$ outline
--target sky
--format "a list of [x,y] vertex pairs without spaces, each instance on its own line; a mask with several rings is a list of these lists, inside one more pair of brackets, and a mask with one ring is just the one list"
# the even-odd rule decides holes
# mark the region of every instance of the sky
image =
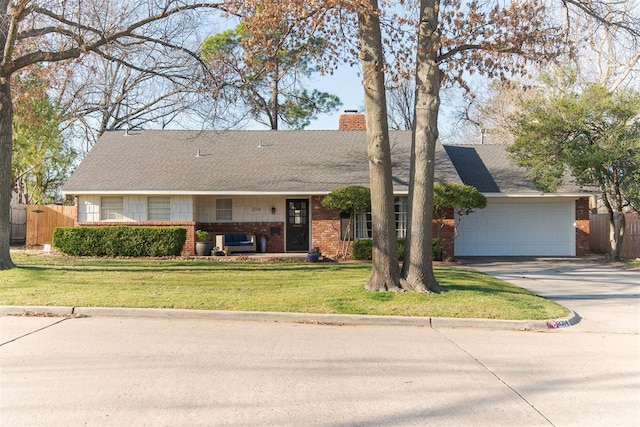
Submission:
[[[342,102],[342,106],[335,112],[331,114],[322,114],[305,129],[312,130],[337,130],[340,116],[346,110],[357,110],[364,113],[364,94],[361,77],[359,73],[359,67],[351,67],[347,65],[341,65],[333,75],[314,75],[307,89],[316,89],[337,95]],[[461,125],[455,117],[457,108],[453,103],[459,103],[459,91],[442,88],[441,93],[441,102],[438,122],[440,137],[443,143],[474,143],[478,141],[473,135],[474,130],[470,127],[471,141],[465,140],[467,134],[459,131]],[[264,129],[264,126],[257,127],[249,126],[256,129]],[[476,78],[476,84],[483,84]]]
[[353,110],[364,111],[364,95],[361,78],[358,74],[359,68],[343,65],[332,75],[318,76],[314,76],[312,81],[310,87],[336,95],[340,98],[342,105],[337,112],[330,114],[325,114],[319,115],[317,120],[312,121],[310,125],[305,129],[314,130],[337,130],[340,115],[346,110]]

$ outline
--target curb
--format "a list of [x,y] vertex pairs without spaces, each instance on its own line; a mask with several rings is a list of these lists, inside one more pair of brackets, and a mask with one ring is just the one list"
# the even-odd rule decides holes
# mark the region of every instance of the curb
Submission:
[[329,314],[231,311],[176,309],[136,308],[33,306],[29,307],[11,306],[0,306],[0,316],[66,317],[115,317],[181,319],[192,319],[289,323],[299,323],[325,325],[366,325],[430,327],[434,329],[445,328],[464,328],[527,331],[547,331],[570,327],[580,322],[581,317],[573,311],[567,318],[543,320],[509,320],[491,319],[389,316]]

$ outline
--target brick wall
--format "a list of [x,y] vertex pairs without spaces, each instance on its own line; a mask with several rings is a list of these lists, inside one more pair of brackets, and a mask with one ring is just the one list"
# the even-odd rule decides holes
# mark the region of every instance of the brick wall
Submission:
[[589,197],[582,197],[575,201],[575,217],[576,239],[576,256],[584,256],[590,254],[590,225],[589,216],[590,212],[589,205]]
[[77,222],[77,226],[94,227],[123,226],[140,227],[181,227],[186,229],[186,239],[181,252],[181,256],[191,256],[195,254],[195,223],[190,221],[184,222],[172,222],[166,221],[168,222]]
[[343,131],[354,130],[366,130],[366,122],[364,114],[356,113],[344,113],[339,118],[339,130]]
[[454,212],[452,208],[447,211],[445,218],[442,222],[442,224],[435,220],[432,221],[432,234],[434,238],[440,238],[440,248],[442,252],[442,260],[451,260],[454,256]]
[[339,210],[325,208],[320,204],[324,196],[313,196],[311,199],[312,237],[312,241],[311,248],[319,247],[322,253],[327,255],[332,256],[338,253],[340,244],[340,227]]
[[[324,254],[331,256],[338,253],[340,242],[339,238],[340,234],[340,221],[337,210],[324,208],[321,204],[322,196],[315,196],[311,198],[312,221],[312,247],[318,246]],[[433,238],[438,237],[438,231],[441,244],[442,255],[444,260],[453,259],[454,253],[454,231],[453,208],[447,214],[442,227],[434,219],[432,227]]]

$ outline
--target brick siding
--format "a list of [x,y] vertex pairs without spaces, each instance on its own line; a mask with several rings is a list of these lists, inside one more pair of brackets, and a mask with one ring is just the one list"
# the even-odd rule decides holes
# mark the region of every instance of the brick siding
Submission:
[[330,257],[335,255],[339,252],[340,240],[340,227],[341,223],[338,210],[325,208],[320,204],[325,196],[313,196],[311,199],[312,237],[311,248],[319,247],[322,253]]
[[[311,200],[312,222],[312,247],[320,247],[321,252],[330,256],[334,255],[338,253],[340,242],[339,238],[340,234],[340,222],[339,215],[337,210],[324,208],[321,204],[323,196],[314,196]],[[438,223],[434,219],[432,229],[433,237],[437,237],[439,228],[439,235],[441,243],[442,256],[444,260],[452,259],[454,255],[454,247],[453,208],[447,214],[441,229]]]
[[432,235],[435,239],[437,236],[440,240],[440,248],[442,252],[442,260],[452,260],[454,257],[454,212],[452,208],[447,210],[445,217],[441,224],[436,220],[432,220]]
[[576,256],[587,256],[590,252],[590,227],[589,214],[590,212],[589,197],[583,197],[575,201],[575,218],[576,240]]

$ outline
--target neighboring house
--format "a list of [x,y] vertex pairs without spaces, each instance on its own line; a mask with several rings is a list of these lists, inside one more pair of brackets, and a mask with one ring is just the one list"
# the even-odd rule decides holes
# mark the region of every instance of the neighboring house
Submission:
[[[340,118],[340,130],[330,131],[114,131],[104,134],[78,167],[63,189],[64,193],[75,195],[78,208],[77,224],[81,226],[127,225],[136,226],[178,225],[187,228],[187,241],[182,253],[189,255],[194,253],[194,231],[203,228],[215,234],[240,232],[267,237],[267,252],[304,252],[318,245],[325,254],[336,253],[340,233],[345,224],[338,212],[321,207],[321,199],[334,189],[355,184],[369,186],[369,177],[365,133],[363,129],[364,115],[346,114]],[[564,202],[562,224],[575,223],[575,210],[569,211],[569,203],[588,207],[588,199],[577,193],[550,196],[524,190],[510,198],[513,187],[499,187],[502,179],[500,175],[493,178],[496,188],[480,188],[490,199],[487,209],[492,213],[494,206],[515,208],[518,216],[523,215],[522,210],[534,209],[528,216],[543,216],[543,220],[531,220],[539,227],[550,227],[548,209],[536,209],[537,200]],[[407,221],[407,200],[411,144],[411,131],[395,131],[390,133],[397,230],[398,236],[405,236]],[[460,171],[467,156],[438,144],[436,155],[436,180],[460,183],[474,178],[474,170]],[[484,211],[479,211],[464,219],[454,248],[452,213],[440,231],[444,256],[471,255],[471,240],[466,231]],[[370,237],[370,215],[358,215],[352,234],[356,237]],[[531,255],[556,255],[552,242],[540,245],[545,251]],[[576,237],[573,252],[565,247],[559,255],[583,254]],[[519,174],[512,182],[523,181],[523,172],[508,166],[511,173]],[[489,164],[481,172],[485,174],[500,173]],[[527,228],[519,234],[523,244],[529,241]],[[496,203],[502,198],[514,202],[506,205]],[[531,239],[544,233],[538,231],[531,233]],[[509,216],[501,210],[501,220]],[[481,239],[494,238],[493,232]],[[505,254],[526,255],[514,252]]]

